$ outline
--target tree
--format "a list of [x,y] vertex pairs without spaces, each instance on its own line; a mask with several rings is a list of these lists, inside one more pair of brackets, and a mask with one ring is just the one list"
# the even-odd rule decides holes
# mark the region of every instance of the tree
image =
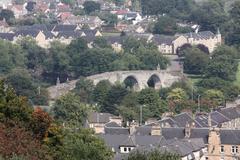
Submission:
[[13,120],[19,122],[24,122],[28,123],[30,121],[32,112],[33,110],[31,106],[29,104],[27,98],[19,96],[16,95],[12,87],[6,85],[3,80],[0,80],[0,121],[2,122],[10,120]]
[[92,81],[81,77],[76,84],[76,86],[74,90],[74,94],[75,93],[80,97],[80,101],[84,103],[91,103],[93,102],[92,97],[94,86],[93,82]]
[[53,120],[48,113],[42,110],[41,108],[37,107],[32,114],[31,120],[30,123],[30,127],[34,134],[34,138],[35,137],[40,140],[42,140],[47,137],[47,132]]
[[39,160],[44,159],[48,160],[50,158],[48,154],[46,149],[41,145],[40,141],[37,140],[33,138],[31,132],[28,131],[24,128],[14,123],[8,124],[6,124],[0,123],[0,152],[2,157],[8,159],[14,159],[14,157],[19,156],[23,157],[27,159]]
[[48,103],[48,95],[47,90],[34,82],[34,80],[28,72],[29,71],[18,69],[14,70],[13,69],[12,73],[7,76],[6,81],[6,82],[14,88],[17,94],[17,95],[26,96],[31,102],[32,103],[36,105],[47,105]]
[[209,62],[209,58],[207,54],[201,51],[200,49],[196,48],[189,48],[184,51],[185,52],[184,65],[184,70],[186,73],[193,74],[203,74],[205,68]]
[[138,95],[137,99],[139,104],[143,106],[143,112],[144,110],[143,119],[147,120],[146,119],[148,118],[153,117],[159,118],[163,112],[164,113],[167,110],[166,105],[163,101],[161,101],[159,96],[157,92],[152,88],[149,88],[141,90],[139,94]]
[[89,14],[98,10],[100,10],[100,4],[94,1],[85,1],[83,5],[84,7],[85,13],[88,14]]
[[74,0],[61,0],[61,2],[71,6],[72,6],[77,2]]
[[71,133],[73,132],[68,132],[63,141],[64,146],[62,150],[63,160],[69,160],[67,159],[76,160],[82,159],[87,160],[107,160],[112,159],[113,154],[105,145],[103,141],[94,135],[92,131],[85,129],[80,128],[78,131]]
[[177,25],[175,19],[172,18],[167,16],[162,16],[162,18],[161,16],[155,24],[153,29],[153,33],[158,34],[173,35],[177,32]]
[[93,46],[97,48],[110,48],[112,47],[108,44],[106,39],[102,37],[96,37],[96,38],[93,43]]
[[164,152],[157,150],[151,150],[147,152],[141,152],[138,150],[135,151],[130,153],[128,157],[127,156],[126,160],[179,160],[182,158],[177,154],[168,152]]
[[176,103],[177,102],[185,100],[188,98],[186,92],[181,88],[175,88],[171,90],[168,94],[167,99],[168,101],[172,101]]
[[108,93],[105,101],[101,107],[100,105],[100,108],[101,112],[105,112],[115,114],[117,114],[117,109],[121,103],[124,97],[128,94],[128,91],[123,85],[117,84],[113,86],[112,86]]
[[109,13],[103,13],[105,14],[100,14],[100,18],[105,22],[106,25],[107,23],[107,26],[114,27],[118,22],[118,20],[117,15]]
[[103,106],[105,101],[106,101],[106,100],[108,93],[110,90],[112,86],[112,84],[107,80],[103,80],[99,82],[95,87],[93,91],[93,98],[94,102],[96,102],[99,106]]
[[216,0],[213,0],[205,2],[203,4],[198,6],[197,8],[192,11],[190,18],[190,20],[195,22],[200,25],[202,30],[209,30],[213,32],[216,32],[218,27],[223,25],[227,19],[227,14],[224,9],[224,3],[221,1]]
[[7,23],[8,21],[8,24],[11,20],[15,18],[14,15],[13,11],[6,9],[2,9],[0,13],[0,18],[1,20],[5,19]]
[[66,52],[66,46],[63,44],[59,42],[56,41],[51,43],[51,47],[49,49],[48,57],[44,62],[44,71],[43,75],[46,81],[53,83],[55,83],[57,78],[59,77],[63,79],[67,79],[65,78],[69,76],[68,75],[70,59],[67,53]]
[[84,124],[87,117],[88,107],[84,104],[80,102],[80,97],[74,94],[70,93],[66,95],[57,100],[56,101],[53,107],[52,112],[55,119],[63,123],[65,126],[70,127],[74,126],[79,127],[83,125]]
[[223,94],[220,90],[210,89],[206,91],[205,90],[203,97],[209,100],[213,101],[215,106],[211,106],[214,107],[218,107],[216,106],[221,105],[223,104],[224,96]]

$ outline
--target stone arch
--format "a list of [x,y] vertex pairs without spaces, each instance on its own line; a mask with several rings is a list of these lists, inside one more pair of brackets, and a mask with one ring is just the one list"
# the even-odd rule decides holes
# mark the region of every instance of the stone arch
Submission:
[[207,54],[211,53],[209,51],[209,49],[206,45],[202,44],[198,44],[196,47],[205,53]]
[[147,82],[147,84],[148,86],[153,88],[156,89],[160,89],[161,87],[161,81],[158,75],[154,74],[150,76]]
[[176,52],[179,57],[185,56],[183,54],[183,52],[184,50],[190,48],[192,48],[192,45],[190,43],[186,43],[182,45],[177,48]]
[[126,77],[123,82],[126,88],[130,88],[134,90],[139,90],[139,83],[136,77],[132,75],[130,75]]

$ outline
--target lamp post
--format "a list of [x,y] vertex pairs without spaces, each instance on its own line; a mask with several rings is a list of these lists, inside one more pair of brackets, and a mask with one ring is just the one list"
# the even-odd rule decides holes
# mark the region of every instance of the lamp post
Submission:
[[198,111],[200,114],[200,99],[201,95],[198,95]]

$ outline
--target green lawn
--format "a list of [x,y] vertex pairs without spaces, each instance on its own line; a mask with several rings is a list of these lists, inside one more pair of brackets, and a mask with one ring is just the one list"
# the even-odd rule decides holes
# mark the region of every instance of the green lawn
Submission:
[[194,85],[201,80],[202,80],[202,77],[198,75],[195,75],[187,74],[187,76],[191,83]]
[[236,75],[236,79],[234,83],[234,84],[240,87],[240,63],[239,61],[238,70]]

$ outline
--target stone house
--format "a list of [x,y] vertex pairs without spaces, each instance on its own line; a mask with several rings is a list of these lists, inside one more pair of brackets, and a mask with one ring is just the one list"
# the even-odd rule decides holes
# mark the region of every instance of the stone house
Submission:
[[90,113],[86,122],[86,126],[93,129],[94,130],[96,134],[102,133],[106,132],[104,131],[105,125],[106,125],[110,122],[114,122],[116,125],[121,126],[122,126],[122,123],[123,119],[121,117],[112,115],[113,114],[105,113],[91,112],[93,113]]
[[16,19],[20,18],[28,13],[26,7],[25,9],[26,4],[22,5],[18,5],[14,4],[15,5],[9,5],[8,8],[9,10],[13,11],[13,12],[15,16],[15,18],[18,18]]
[[14,37],[13,42],[15,42],[20,39],[24,37],[30,37],[34,39],[35,41],[36,39],[37,44],[42,47],[45,48],[49,47],[50,42],[53,41],[54,35],[50,32],[45,31],[45,32],[38,30],[19,30],[14,33]]
[[74,15],[67,17],[66,19],[62,21],[63,24],[76,25],[81,26],[79,27],[87,26],[91,29],[94,30],[92,29],[100,28],[102,26],[103,22],[98,16],[72,16]]
[[118,53],[122,51],[122,47],[123,37],[119,36],[109,36],[104,38],[106,39],[108,44],[112,46],[113,50]]
[[178,50],[184,45],[186,44],[195,45],[202,45],[206,47],[208,49],[209,53],[212,53],[216,47],[222,43],[222,40],[221,35],[219,31],[215,34],[209,31],[202,31],[204,32],[193,33],[189,33],[181,35],[171,37],[167,37],[163,35],[154,35],[152,42],[154,42],[158,47],[159,51],[165,54],[177,54]]

